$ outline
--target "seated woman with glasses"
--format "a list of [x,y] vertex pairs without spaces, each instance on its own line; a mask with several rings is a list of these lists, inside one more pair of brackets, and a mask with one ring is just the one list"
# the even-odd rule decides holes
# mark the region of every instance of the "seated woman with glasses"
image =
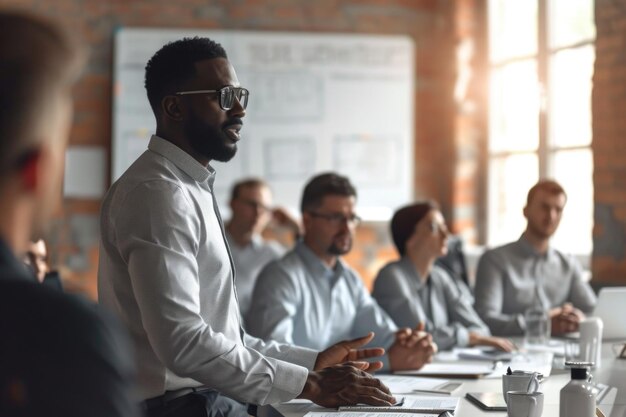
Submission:
[[414,327],[423,322],[426,331],[432,334],[434,341],[441,350],[467,346],[486,345],[505,351],[512,351],[515,345],[509,340],[491,336],[488,328],[472,307],[471,300],[465,297],[448,273],[434,264],[437,258],[446,254],[448,231],[443,217],[436,203],[430,201],[416,203],[402,208],[395,213],[392,219],[391,228],[393,240],[401,256],[400,260],[389,263],[380,271],[375,281],[373,295],[377,302],[391,317],[399,327]]

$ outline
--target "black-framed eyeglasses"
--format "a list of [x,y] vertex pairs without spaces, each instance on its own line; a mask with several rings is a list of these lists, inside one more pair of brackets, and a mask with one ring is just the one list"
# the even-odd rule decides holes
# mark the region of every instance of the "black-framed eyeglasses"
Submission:
[[199,90],[176,92],[176,95],[214,94],[218,94],[220,107],[224,110],[231,110],[235,104],[235,99],[238,100],[243,109],[246,109],[248,102],[249,92],[246,88],[229,86],[226,86],[217,90]]
[[321,218],[327,221],[333,225],[333,226],[338,227],[346,223],[350,226],[354,226],[355,227],[361,224],[362,220],[358,215],[353,214],[349,216],[344,215],[339,213],[327,214],[310,211],[309,214],[314,217]]

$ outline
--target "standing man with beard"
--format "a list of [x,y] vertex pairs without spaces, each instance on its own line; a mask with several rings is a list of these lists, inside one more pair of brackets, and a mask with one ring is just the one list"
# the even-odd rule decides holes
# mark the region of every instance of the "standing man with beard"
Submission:
[[549,313],[553,335],[576,331],[585,312],[590,312],[595,306],[596,298],[591,288],[582,278],[582,268],[574,258],[566,255],[550,246],[550,239],[558,228],[567,197],[563,188],[553,180],[541,180],[529,190],[525,207],[523,213],[527,220],[526,230],[517,241],[485,252],[478,263],[475,291],[475,308],[494,335],[522,335],[526,327],[524,312],[532,306],[540,305]]
[[351,338],[373,330],[377,336],[372,342],[386,348],[385,366],[387,370],[418,369],[431,360],[436,348],[430,336],[419,329],[397,329],[391,318],[381,309],[368,293],[357,273],[347,266],[339,257],[351,251],[354,232],[361,219],[355,214],[356,190],[347,178],[333,173],[325,173],[310,179],[303,192],[301,207],[304,230],[303,240],[297,243],[296,247],[281,259],[270,263],[260,272],[252,299],[252,305],[246,320],[250,333],[266,340],[274,340],[315,349],[323,349],[341,340]]
[[371,335],[336,345],[322,352],[258,340],[242,331],[234,284],[234,270],[213,190],[216,173],[209,164],[212,160],[228,162],[236,153],[249,93],[240,84],[223,48],[208,38],[186,38],[166,45],[147,62],[145,84],[149,100],[157,121],[156,135],[151,138],[148,148],[109,190],[103,203],[101,215],[101,244],[99,274],[99,294],[101,302],[116,312],[130,330],[135,343],[141,393],[148,416],[247,416],[247,409],[241,402],[268,404],[304,397],[327,407],[363,402],[378,405],[389,405],[395,401],[383,384],[363,371],[379,369],[380,363],[371,364],[357,360],[383,354],[381,349],[355,350],[371,339]]

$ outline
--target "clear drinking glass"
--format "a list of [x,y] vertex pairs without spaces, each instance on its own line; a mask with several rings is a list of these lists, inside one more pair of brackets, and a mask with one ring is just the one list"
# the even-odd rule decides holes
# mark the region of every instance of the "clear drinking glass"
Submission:
[[546,310],[540,307],[530,307],[524,314],[526,324],[525,337],[525,343],[528,345],[547,345],[549,341],[551,329],[550,326],[550,319]]

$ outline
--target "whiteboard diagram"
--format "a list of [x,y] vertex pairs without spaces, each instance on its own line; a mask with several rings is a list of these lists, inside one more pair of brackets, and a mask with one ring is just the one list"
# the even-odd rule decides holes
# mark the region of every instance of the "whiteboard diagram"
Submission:
[[272,188],[275,202],[296,212],[305,182],[315,174],[333,170],[349,177],[358,189],[358,213],[367,220],[388,220],[394,208],[404,205],[413,199],[414,123],[414,43],[409,37],[336,34],[124,28],[116,32],[115,41],[113,103],[112,180],[116,180],[145,149],[156,124],[144,90],[144,69],[149,58],[166,43],[189,36],[207,36],[223,45],[242,85],[251,91],[237,156],[227,163],[211,163],[217,172],[215,191],[226,218],[230,188],[237,180],[251,176],[265,178]]

